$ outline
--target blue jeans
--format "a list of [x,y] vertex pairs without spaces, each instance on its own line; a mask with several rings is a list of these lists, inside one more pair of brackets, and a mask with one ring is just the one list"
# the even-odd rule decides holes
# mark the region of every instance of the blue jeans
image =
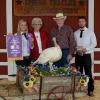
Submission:
[[69,51],[69,49],[65,48],[67,49],[62,49],[62,58],[58,61],[53,64],[58,67],[59,69],[59,67],[63,67],[67,64],[68,64],[67,58]]

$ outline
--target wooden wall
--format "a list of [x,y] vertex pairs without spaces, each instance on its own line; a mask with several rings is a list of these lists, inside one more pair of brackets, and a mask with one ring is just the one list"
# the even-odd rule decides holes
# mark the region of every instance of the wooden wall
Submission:
[[[99,12],[100,6],[100,0],[94,0],[94,30],[96,34],[97,40],[97,48],[100,48],[100,10]],[[94,70],[96,73],[100,73],[100,64],[95,64],[94,69]],[[100,60],[100,51],[95,53],[95,58],[93,59],[97,60]],[[100,77],[95,77],[96,79],[100,79]],[[100,61],[99,61],[99,62],[100,62]]]
[[[6,39],[4,35],[5,33],[6,35],[6,0],[1,0],[0,3],[0,49],[6,49]],[[6,62],[7,60],[7,54],[5,53],[0,53],[0,62]],[[8,73],[7,68],[7,66],[0,66],[0,74],[7,74]]]

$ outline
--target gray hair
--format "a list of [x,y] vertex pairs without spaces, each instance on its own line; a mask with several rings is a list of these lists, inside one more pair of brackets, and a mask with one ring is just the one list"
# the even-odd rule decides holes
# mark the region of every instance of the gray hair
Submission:
[[41,18],[37,17],[36,17],[32,19],[32,24],[31,22],[32,26],[34,24],[41,24],[42,26],[43,23]]

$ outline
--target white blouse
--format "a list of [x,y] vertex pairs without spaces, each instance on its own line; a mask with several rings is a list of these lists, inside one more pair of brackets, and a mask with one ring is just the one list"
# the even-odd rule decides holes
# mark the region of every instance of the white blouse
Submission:
[[38,46],[39,50],[39,53],[42,53],[42,46],[41,41],[40,32],[34,32]]

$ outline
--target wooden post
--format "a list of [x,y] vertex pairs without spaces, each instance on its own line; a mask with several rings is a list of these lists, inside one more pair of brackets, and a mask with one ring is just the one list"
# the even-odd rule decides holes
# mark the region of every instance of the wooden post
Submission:
[[42,88],[42,76],[40,76],[40,83],[39,94],[39,100],[41,100],[41,96]]

